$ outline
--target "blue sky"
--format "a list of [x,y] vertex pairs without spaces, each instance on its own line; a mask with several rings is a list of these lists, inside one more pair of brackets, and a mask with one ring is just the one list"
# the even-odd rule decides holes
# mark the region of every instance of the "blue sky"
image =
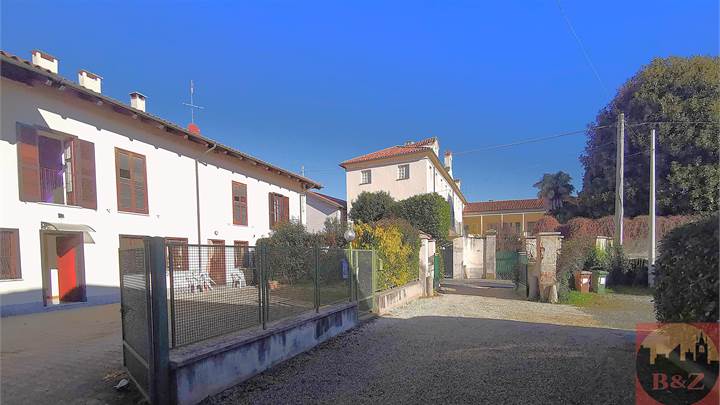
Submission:
[[[306,175],[325,185],[324,192],[344,198],[344,174],[338,163],[348,158],[412,139],[439,136],[441,146],[458,152],[584,128],[630,76],[655,56],[718,55],[718,1],[613,1],[595,2],[562,0],[561,4],[594,64],[604,85],[593,74],[555,1],[491,2],[465,1],[190,2],[28,1],[2,0],[0,42],[3,49],[29,59],[30,49],[41,49],[60,59],[60,74],[74,79],[80,67],[104,76],[103,93],[125,101],[134,89],[148,95],[148,111],[183,125],[190,121],[189,110],[180,103],[188,101],[188,82],[193,79],[196,85],[196,103],[206,107],[196,120],[205,135],[293,171],[305,165]],[[462,179],[464,192],[470,200],[534,197],[532,185],[545,172],[568,171],[579,189],[583,171],[578,159],[586,139],[583,134],[506,149],[457,155],[453,173]]]

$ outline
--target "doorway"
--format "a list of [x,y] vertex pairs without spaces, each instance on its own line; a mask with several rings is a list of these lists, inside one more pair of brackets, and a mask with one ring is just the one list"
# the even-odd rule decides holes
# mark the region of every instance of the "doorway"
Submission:
[[86,288],[84,263],[83,234],[79,232],[54,232],[41,234],[43,257],[43,270],[44,300],[46,306],[60,304],[86,301]]
[[211,239],[209,249],[209,262],[208,266],[209,276],[216,285],[226,285],[226,268],[225,245],[225,241],[221,240]]

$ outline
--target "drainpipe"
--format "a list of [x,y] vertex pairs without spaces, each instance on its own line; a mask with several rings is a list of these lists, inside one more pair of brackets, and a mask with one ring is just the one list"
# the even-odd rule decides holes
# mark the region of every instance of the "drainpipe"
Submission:
[[[202,245],[201,238],[201,220],[200,207],[199,184],[199,159],[195,159],[195,165],[196,187],[196,207],[197,229],[197,241],[198,245]],[[202,156],[204,156],[208,153],[214,150],[218,146],[215,143],[212,147],[202,153]]]

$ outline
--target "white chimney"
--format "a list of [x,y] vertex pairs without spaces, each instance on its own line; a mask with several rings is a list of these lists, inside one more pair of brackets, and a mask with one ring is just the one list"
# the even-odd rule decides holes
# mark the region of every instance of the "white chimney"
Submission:
[[129,94],[131,99],[130,102],[131,107],[139,110],[145,112],[146,110],[146,96],[138,92],[133,92]]
[[454,180],[458,188],[461,188],[461,179],[457,178],[455,179]]
[[79,85],[92,91],[99,93],[101,93],[101,87],[102,77],[85,70],[78,70],[78,79]]
[[448,150],[446,150],[444,156],[444,164],[445,168],[452,177],[452,152]]
[[44,52],[37,50],[32,50],[32,63],[35,65],[48,70],[56,74],[58,73],[58,60],[54,57]]

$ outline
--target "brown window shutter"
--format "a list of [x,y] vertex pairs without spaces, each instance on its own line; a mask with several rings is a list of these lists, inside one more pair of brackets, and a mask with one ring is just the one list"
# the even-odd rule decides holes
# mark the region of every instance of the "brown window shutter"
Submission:
[[130,173],[130,157],[128,153],[121,151],[116,151],[116,171],[118,210],[123,211],[132,211],[132,180],[122,173]]
[[275,217],[274,204],[275,196],[273,193],[269,193],[269,223],[270,229],[274,229],[276,221],[275,222]]
[[74,139],[72,146],[73,150],[74,180],[73,184],[75,188],[73,191],[76,198],[75,204],[86,208],[97,209],[96,178],[94,144],[85,140]]
[[18,125],[17,135],[18,164],[19,186],[19,197],[21,201],[41,201],[40,173],[39,164],[38,136],[34,128],[24,125]]
[[132,170],[133,180],[134,202],[135,209],[139,212],[146,213],[148,212],[147,201],[147,192],[146,171],[145,160],[144,156],[137,155],[132,157]]
[[289,222],[290,217],[289,214],[289,198],[285,196],[281,196],[282,206],[282,221],[285,222]]
[[0,279],[18,279],[22,278],[20,263],[19,232],[17,229],[0,229]]
[[248,225],[247,206],[247,187],[245,184],[232,181],[232,198],[233,220],[233,224],[240,225]]

